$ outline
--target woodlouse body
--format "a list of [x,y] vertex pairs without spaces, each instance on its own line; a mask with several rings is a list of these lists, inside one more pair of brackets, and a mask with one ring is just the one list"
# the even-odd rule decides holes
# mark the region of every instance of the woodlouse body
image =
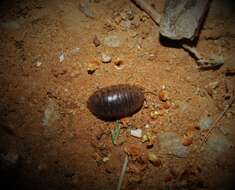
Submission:
[[108,87],[103,88],[97,91],[89,97],[88,102],[88,107],[91,112],[98,117],[104,120],[115,120],[132,115],[133,114],[140,110],[144,102],[144,93],[142,88],[132,85],[122,84],[118,84],[120,85],[116,85]]

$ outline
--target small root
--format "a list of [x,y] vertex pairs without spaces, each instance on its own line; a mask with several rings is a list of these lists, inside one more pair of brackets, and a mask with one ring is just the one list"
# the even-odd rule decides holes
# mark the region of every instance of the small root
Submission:
[[126,155],[123,165],[121,173],[119,179],[117,189],[118,190],[122,189],[121,188],[125,173],[127,168],[128,162],[128,155]]

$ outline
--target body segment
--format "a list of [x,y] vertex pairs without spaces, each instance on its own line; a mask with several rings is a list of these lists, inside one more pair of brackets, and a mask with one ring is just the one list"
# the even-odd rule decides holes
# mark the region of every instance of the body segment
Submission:
[[91,112],[98,117],[105,120],[110,120],[121,119],[122,117],[126,117],[131,115],[137,112],[142,106],[144,102],[144,94],[142,88],[135,86],[131,85],[119,84],[121,85],[116,85],[108,87],[103,88],[97,91],[93,94],[92,94],[88,100],[88,107]]

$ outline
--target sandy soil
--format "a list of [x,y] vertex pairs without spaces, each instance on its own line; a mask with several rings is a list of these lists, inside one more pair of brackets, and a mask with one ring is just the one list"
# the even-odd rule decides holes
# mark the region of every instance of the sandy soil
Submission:
[[[196,48],[204,56],[219,55],[224,58],[225,64],[217,70],[200,71],[193,57],[180,48],[169,46],[159,39],[159,27],[143,12],[130,1],[121,0],[115,1],[108,0],[92,1],[90,8],[95,18],[87,17],[79,8],[80,1],[44,0],[35,1],[1,1],[0,22],[1,39],[0,48],[0,105],[0,156],[1,186],[7,185],[7,189],[79,189],[83,190],[116,189],[124,160],[127,154],[129,160],[122,187],[129,190],[140,189],[233,189],[235,172],[235,127],[235,104],[227,111],[203,147],[203,151],[198,151],[206,134],[218,116],[226,107],[233,97],[235,78],[225,74],[227,68],[235,68],[235,25],[234,2],[214,0],[201,31]],[[132,116],[121,121],[121,129],[115,146],[111,137],[117,123],[104,121],[95,117],[86,107],[87,100],[94,91],[102,87],[120,83],[139,85],[150,91],[157,93],[164,89],[167,96],[167,103],[160,100],[158,96],[146,94],[146,103],[140,111]],[[161,14],[163,10],[164,0],[150,1]],[[129,132],[135,128],[141,129],[144,137],[138,138],[131,136]],[[101,58],[104,53],[112,58],[111,63],[102,63]]]

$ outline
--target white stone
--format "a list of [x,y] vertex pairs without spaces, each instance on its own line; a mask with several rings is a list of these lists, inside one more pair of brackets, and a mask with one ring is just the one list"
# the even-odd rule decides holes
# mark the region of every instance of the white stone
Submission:
[[64,61],[65,57],[64,53],[62,52],[59,56],[59,61],[62,62]]
[[131,136],[139,138],[143,137],[142,136],[142,130],[140,129],[132,129],[130,132]]
[[104,63],[110,63],[112,61],[112,57],[104,53],[102,53],[101,56],[101,61]]

